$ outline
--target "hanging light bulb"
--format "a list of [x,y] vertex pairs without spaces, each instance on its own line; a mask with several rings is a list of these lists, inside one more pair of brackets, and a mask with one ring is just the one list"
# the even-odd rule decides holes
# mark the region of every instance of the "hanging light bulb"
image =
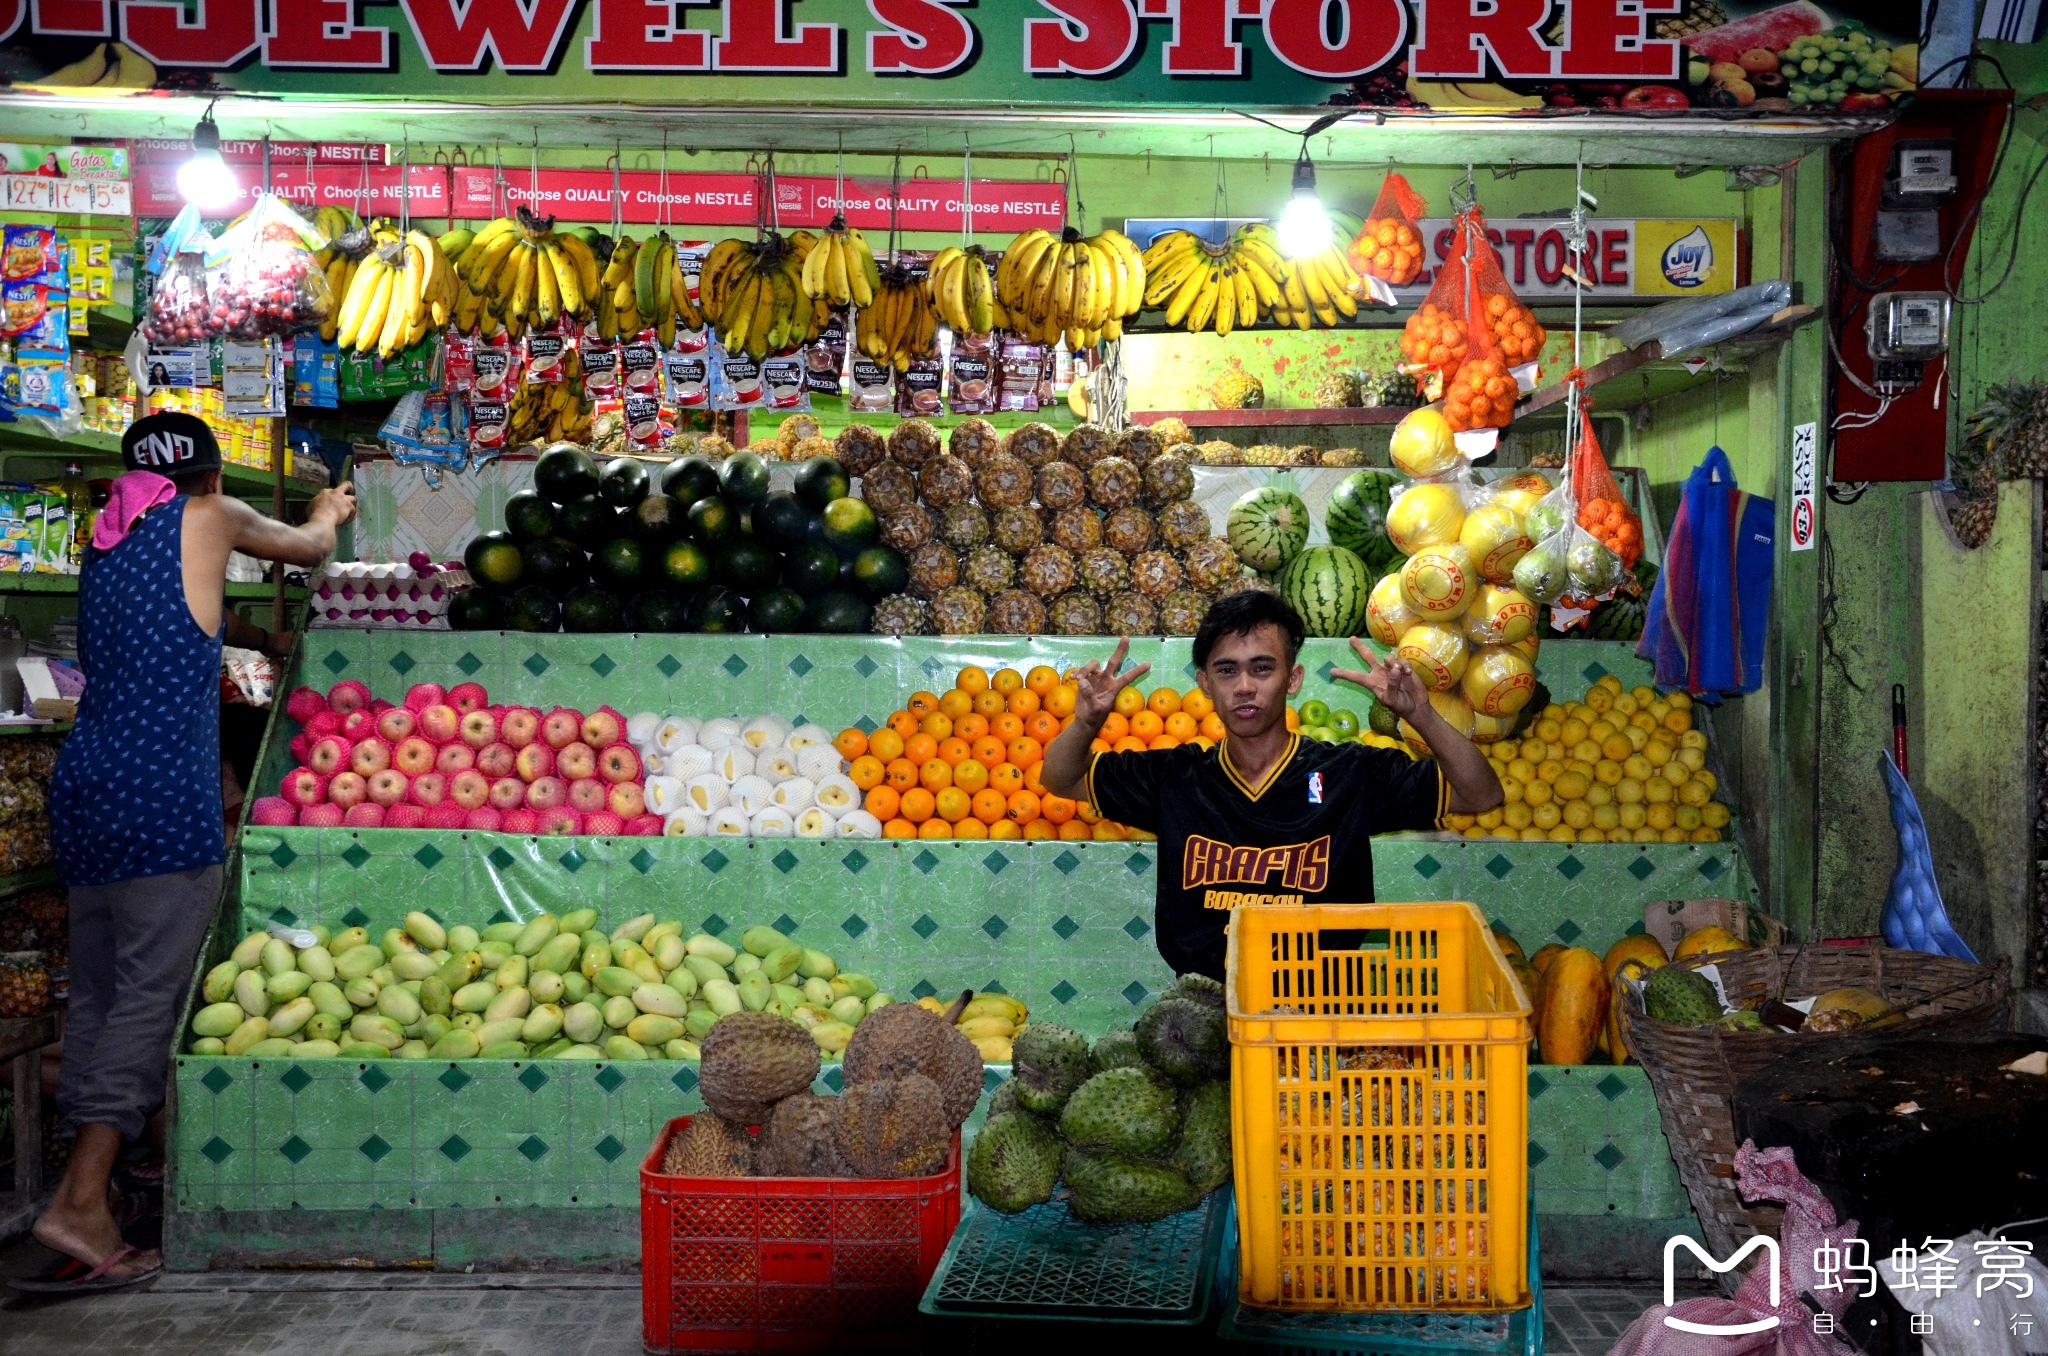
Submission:
[[1314,166],[1308,155],[1306,137],[1294,167],[1291,197],[1278,223],[1277,234],[1281,249],[1287,257],[1297,259],[1315,256],[1327,250],[1333,242],[1333,226],[1316,193],[1316,180]]
[[176,173],[176,185],[185,201],[204,212],[223,209],[234,201],[239,191],[238,180],[223,160],[220,149],[221,141],[219,130],[212,118],[210,105],[192,134],[192,152]]

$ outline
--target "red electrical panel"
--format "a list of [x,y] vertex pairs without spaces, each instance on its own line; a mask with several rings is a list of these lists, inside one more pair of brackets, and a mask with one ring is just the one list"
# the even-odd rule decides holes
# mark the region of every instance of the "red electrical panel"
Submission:
[[[1844,366],[1867,384],[1877,380],[1864,329],[1873,293],[1968,291],[1966,264],[1978,215],[1973,209],[1987,188],[2014,96],[2010,90],[1923,90],[1905,105],[1892,125],[1860,139],[1853,147],[1839,191],[1838,277],[1826,322],[1833,326]],[[1837,372],[1833,408],[1852,417],[1834,435],[1832,478],[1836,481],[1934,481],[1944,477],[1948,413],[1942,392],[1949,358],[1945,355],[1928,363],[1919,387],[1895,398],[1883,418],[1858,428],[1856,415],[1874,413],[1879,402]],[[1952,143],[1955,189],[1938,208],[1939,256],[1928,262],[1900,263],[1879,257],[1878,217],[1900,143]]]

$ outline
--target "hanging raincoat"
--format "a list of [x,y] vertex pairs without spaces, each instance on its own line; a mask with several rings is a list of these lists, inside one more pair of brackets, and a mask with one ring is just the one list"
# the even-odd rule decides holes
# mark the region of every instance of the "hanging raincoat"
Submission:
[[1725,452],[1716,445],[1688,477],[1648,608],[1638,655],[1653,662],[1657,686],[1680,689],[1707,701],[1755,690],[1762,682],[1762,663],[1772,575],[1775,503],[1740,491]]

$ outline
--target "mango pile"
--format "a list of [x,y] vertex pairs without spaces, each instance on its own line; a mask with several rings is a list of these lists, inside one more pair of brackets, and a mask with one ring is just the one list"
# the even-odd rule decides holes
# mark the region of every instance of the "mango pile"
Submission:
[[[1018,999],[1004,993],[984,992],[972,998],[955,1021],[955,1029],[975,1045],[985,1063],[1009,1063],[1012,1058],[1012,1041],[1028,1025],[1028,1007]],[[928,996],[917,1000],[917,1006],[943,1016],[947,1006],[936,997]]]

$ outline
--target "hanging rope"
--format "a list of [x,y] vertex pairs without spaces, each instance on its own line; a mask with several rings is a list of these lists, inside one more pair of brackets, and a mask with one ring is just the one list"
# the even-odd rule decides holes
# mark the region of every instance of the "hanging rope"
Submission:
[[399,232],[402,237],[410,231],[410,157],[409,128],[402,123],[401,161],[398,187],[400,202],[400,215]]
[[539,216],[538,169],[539,136],[537,126],[534,130],[534,139],[530,153],[529,176],[529,209],[535,216]]
[[963,191],[962,214],[962,249],[972,244],[973,226],[973,193],[971,137],[963,133]]
[[1070,150],[1068,158],[1068,171],[1069,189],[1073,203],[1072,219],[1080,224],[1078,228],[1085,231],[1087,218],[1078,172],[1078,154],[1074,136],[1070,132]]
[[[1583,287],[1575,285],[1573,289],[1573,366],[1568,378],[1565,435],[1567,480],[1573,458],[1571,452],[1578,434],[1583,387],[1582,341],[1583,337]],[[1567,231],[1568,255],[1574,261],[1573,268],[1582,270],[1589,242],[1588,221],[1584,184],[1583,142],[1580,142],[1575,165],[1574,197]]]
[[898,263],[898,207],[900,199],[901,169],[901,158],[900,153],[892,160],[891,195],[889,214],[888,247],[892,267]]
[[838,135],[838,146],[836,168],[836,194],[834,204],[835,217],[843,216],[846,209],[844,154],[844,135],[842,130]]
[[615,153],[611,159],[612,185],[610,234],[615,242],[624,235],[624,202],[621,170],[622,142],[615,142]]

